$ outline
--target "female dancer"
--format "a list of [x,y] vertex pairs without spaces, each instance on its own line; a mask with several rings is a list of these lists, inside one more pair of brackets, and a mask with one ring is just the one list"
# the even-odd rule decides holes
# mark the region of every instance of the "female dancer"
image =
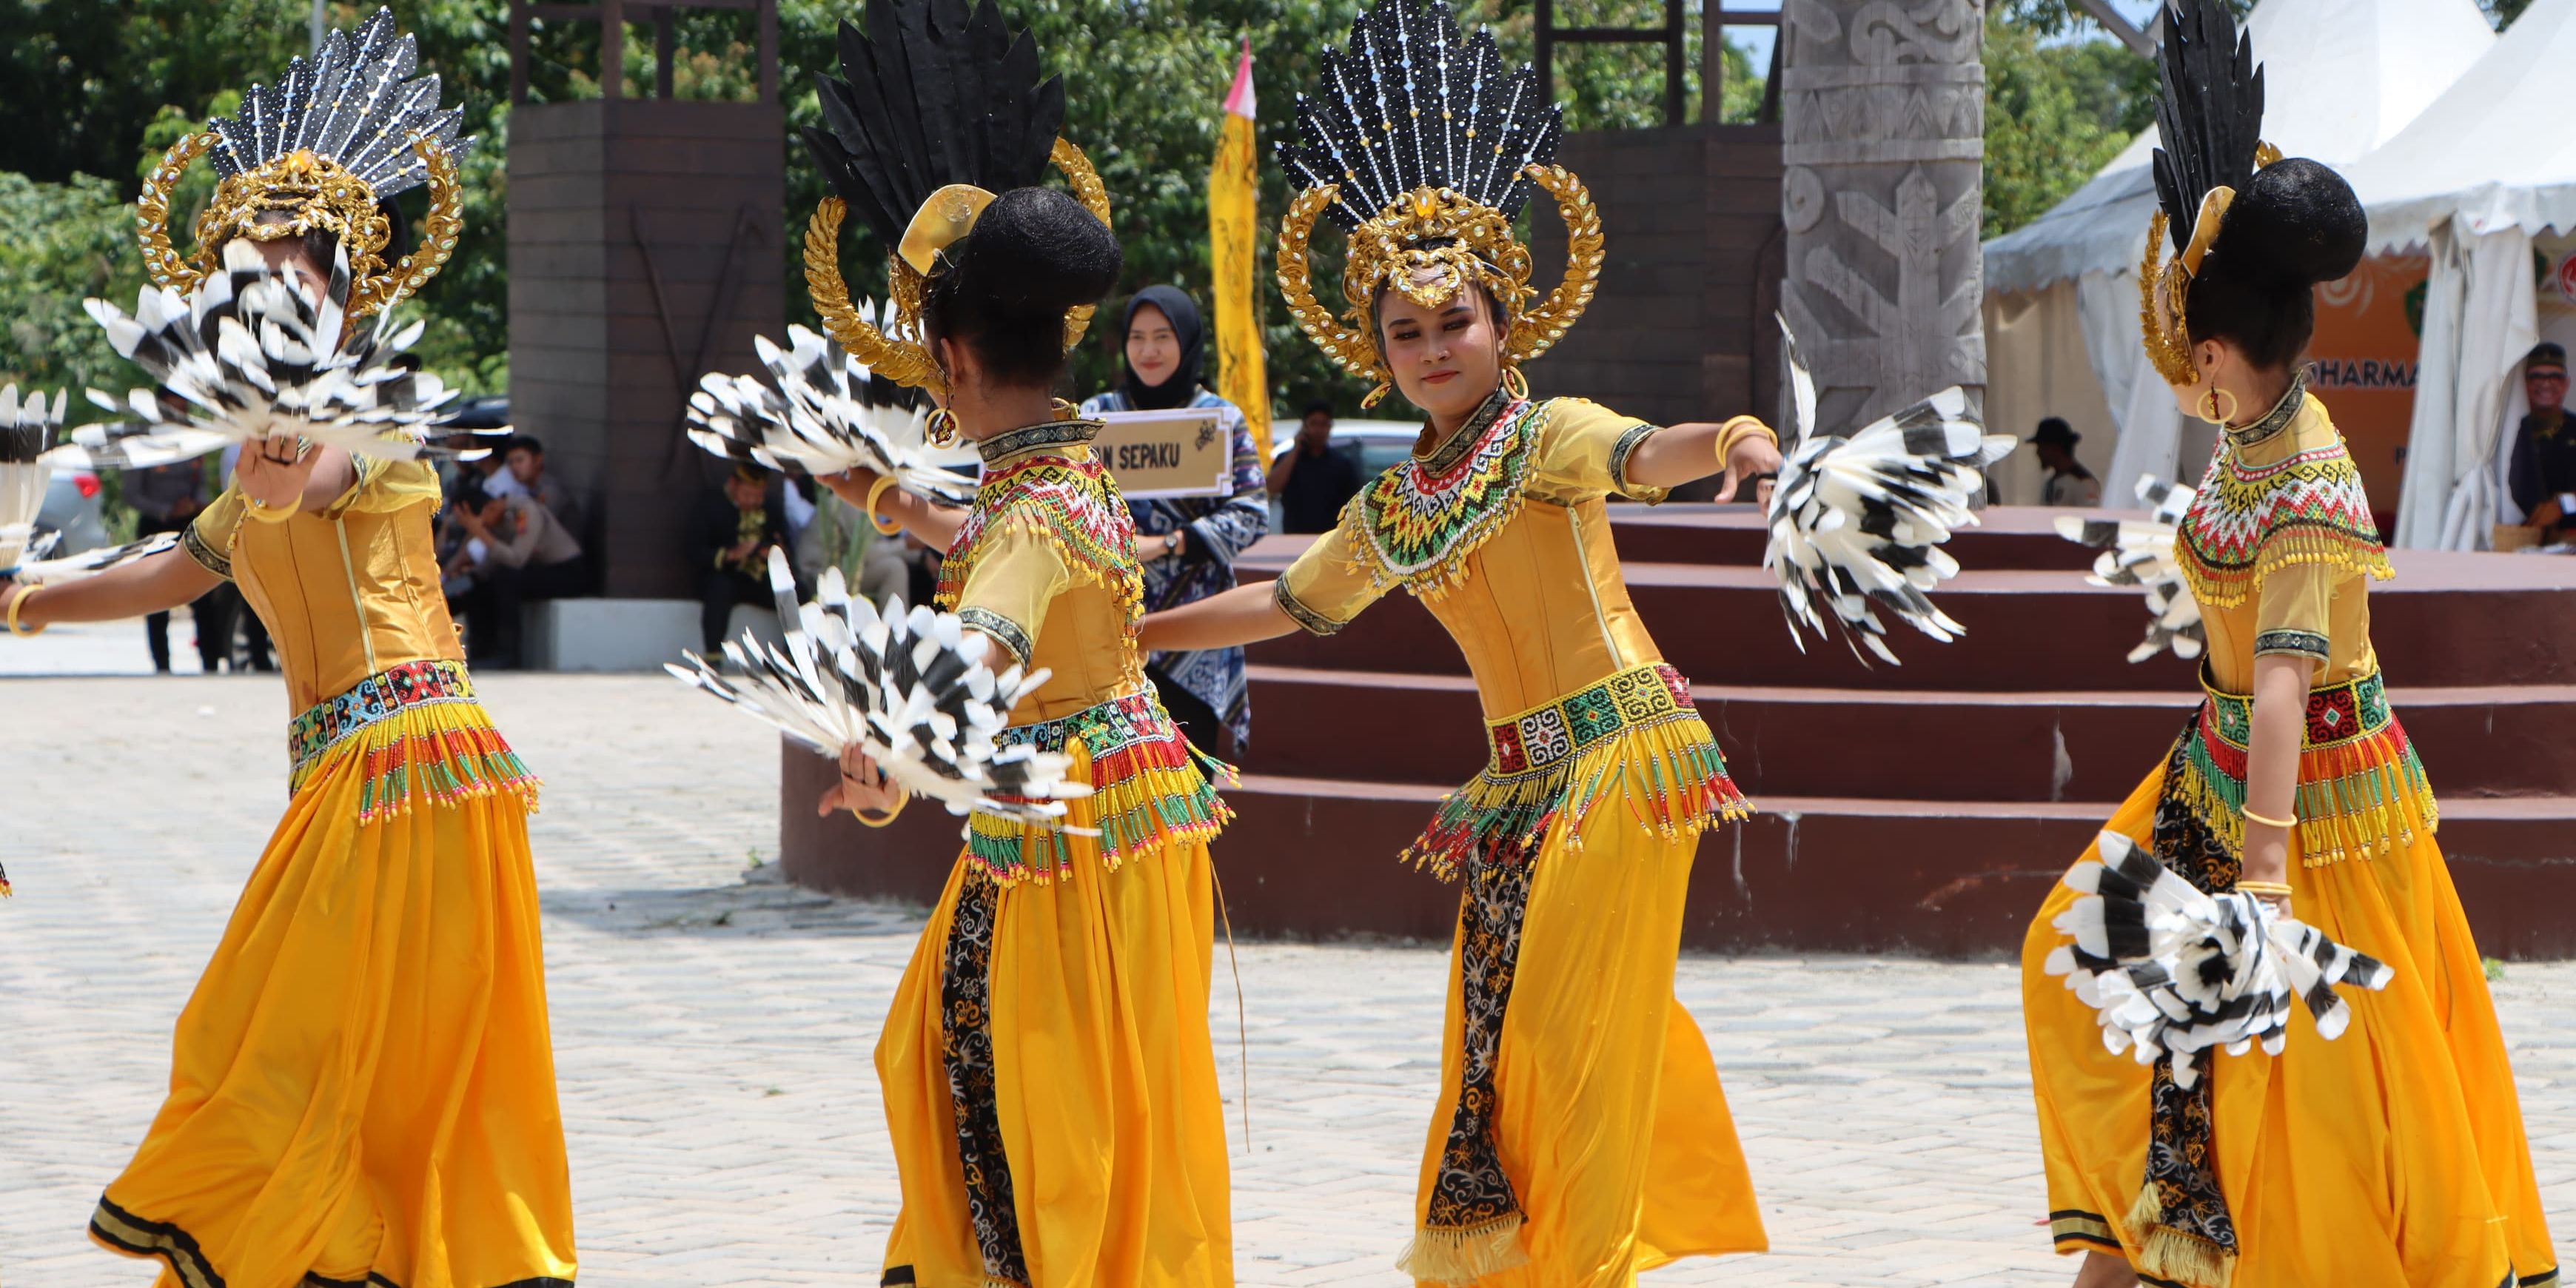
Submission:
[[[2332,1042],[2294,1016],[2282,1054],[2209,1058],[2194,1088],[2103,1047],[2094,1013],[2043,968],[2076,891],[2061,885],[2041,908],[2024,947],[2025,1010],[2056,1247],[2086,1257],[2075,1283],[2086,1288],[2145,1282],[2207,1288],[2284,1288],[2294,1285],[2534,1286],[2558,1281],[2509,1069],[2478,953],[2433,835],[2437,812],[2423,770],[2388,704],[2369,633],[2368,580],[2390,575],[2358,473],[2322,402],[2305,390],[2299,359],[2313,328],[2312,285],[2347,275],[2363,253],[2366,220],[2349,186],[2325,167],[2258,146],[2263,84],[2222,0],[2180,0],[2168,15],[2157,171],[2160,200],[2142,278],[2149,352],[2184,410],[2223,425],[2215,456],[2181,525],[2176,554],[2206,624],[2205,697],[2166,756],[2106,824],[2203,892],[2249,892],[2395,970],[2386,991],[2353,996],[2351,1029]],[[2158,269],[2168,228],[2180,257]]]
[[[1348,50],[1327,52],[1320,91],[1301,101],[1301,138],[1282,158],[1306,183],[1281,236],[1281,282],[1301,327],[1345,366],[1400,389],[1428,418],[1414,457],[1381,475],[1283,576],[1148,618],[1143,641],[1151,650],[1225,648],[1299,629],[1330,635],[1397,586],[1417,594],[1465,650],[1489,724],[1493,760],[1476,780],[1446,800],[1408,857],[1467,883],[1454,949],[1440,1105],[1420,1173],[1417,1233],[1400,1266],[1421,1282],[1558,1287],[1631,1284],[1638,1272],[1683,1256],[1762,1250],[1767,1246],[1737,1139],[1704,1038],[1671,991],[1685,891],[1699,833],[1746,810],[1681,676],[1663,662],[1624,590],[1604,501],[1611,494],[1654,500],[1671,487],[1725,469],[1725,496],[1779,468],[1774,435],[1754,418],[1658,429],[1580,399],[1531,399],[1517,369],[1579,316],[1601,262],[1598,223],[1577,179],[1550,164],[1558,114],[1505,107],[1534,100],[1531,68],[1505,73],[1488,34],[1462,43],[1444,7],[1387,0],[1355,22]],[[1530,257],[1509,231],[1534,182],[1557,197],[1572,232],[1566,282],[1538,309],[1528,308]],[[1319,211],[1350,229],[1347,327],[1318,307],[1305,280],[1305,240]],[[1389,121],[1407,132],[1397,147],[1380,133]]]
[[[1195,302],[1175,287],[1156,285],[1140,290],[1128,303],[1125,326],[1125,373],[1121,383],[1083,403],[1082,414],[1189,407],[1219,409],[1232,450],[1230,497],[1131,501],[1148,613],[1178,606],[1234,587],[1234,557],[1269,531],[1265,470],[1243,412],[1200,384],[1205,333]],[[1162,654],[1148,660],[1147,673],[1167,709],[1197,746],[1230,758],[1239,757],[1249,741],[1251,711],[1241,648]]]
[[[1088,443],[1101,427],[1051,399],[1077,318],[1112,287],[1122,258],[1106,223],[1070,196],[1033,185],[1051,146],[1079,191],[1099,194],[1079,153],[1055,137],[1063,113],[1060,82],[1033,86],[1037,60],[1024,35],[1013,44],[989,0],[958,30],[940,6],[897,0],[869,6],[870,37],[843,30],[845,83],[822,80],[828,116],[878,62],[913,68],[906,106],[810,137],[827,174],[889,247],[899,317],[891,337],[851,312],[826,232],[807,272],[835,338],[881,373],[930,387],[941,421],[978,447],[986,474],[970,510],[942,508],[863,470],[829,480],[837,492],[947,552],[936,599],[1013,660],[1052,675],[1017,711],[1005,739],[1072,755],[1074,778],[1093,787],[1056,829],[979,814],[898,989],[875,1055],[904,1198],[885,1258],[882,1283],[1028,1288],[1064,1285],[1221,1286],[1232,1283],[1227,1163],[1208,1022],[1214,919],[1208,846],[1226,814],[1145,677],[1135,639],[1142,594],[1128,509]],[[854,756],[820,808],[878,811],[900,806],[873,766]],[[927,152],[950,169],[923,171],[905,144],[971,119],[985,126],[969,146]],[[835,225],[838,203],[827,203],[815,228]]]
[[[167,609],[233,580],[273,634],[296,717],[289,727],[293,796],[175,1030],[170,1093],[126,1171],[108,1185],[90,1227],[110,1250],[165,1260],[164,1283],[257,1288],[370,1283],[415,1288],[556,1288],[574,1277],[572,1213],[550,1045],[535,890],[524,822],[538,785],[477,704],[441,594],[430,523],[440,492],[432,468],[266,438],[248,444],[228,488],[188,526],[179,548],[75,583],[0,591],[11,633]],[[454,235],[453,116],[387,113],[420,92],[409,45],[381,10],[353,35],[333,33],[316,62],[330,82],[282,103],[255,86],[246,100],[263,128],[227,119],[176,146],[141,205],[156,272],[183,285],[220,264],[221,243],[243,236],[318,294],[344,254],[352,320],[417,289],[443,256],[400,257],[380,199],[427,180],[433,190],[425,244]],[[210,147],[223,178],[200,229],[200,263],[181,262],[157,218],[179,168]],[[287,151],[309,106],[337,102],[358,124],[341,145]],[[284,83],[309,84],[300,58]]]

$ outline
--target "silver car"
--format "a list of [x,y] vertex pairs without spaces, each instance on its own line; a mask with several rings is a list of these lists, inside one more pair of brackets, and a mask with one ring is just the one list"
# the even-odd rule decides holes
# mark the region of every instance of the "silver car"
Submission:
[[91,470],[58,471],[51,476],[36,522],[38,532],[61,532],[61,538],[48,553],[48,557],[64,557],[107,545],[111,541],[103,519],[101,478]]
[[[1364,483],[1409,456],[1422,431],[1422,422],[1366,419],[1336,419],[1330,449],[1354,458]],[[1301,419],[1280,418],[1272,421],[1272,465],[1294,449]],[[1270,499],[1271,532],[1284,531],[1284,509],[1277,496]]]

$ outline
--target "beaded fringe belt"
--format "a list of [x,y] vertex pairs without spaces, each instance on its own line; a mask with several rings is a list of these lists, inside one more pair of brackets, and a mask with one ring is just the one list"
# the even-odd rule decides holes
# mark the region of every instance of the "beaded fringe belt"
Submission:
[[1691,702],[1688,682],[1671,666],[1658,663],[1628,669],[1569,695],[1488,725],[1490,763],[1475,779],[1443,800],[1429,826],[1403,857],[1447,880],[1478,864],[1520,864],[1534,856],[1561,815],[1571,835],[1593,806],[1615,792],[1623,794],[1641,824],[1671,834],[1750,814],[1749,806],[1727,775],[1722,756]]
[[[1232,816],[1217,795],[1217,786],[1235,783],[1234,769],[1192,747],[1149,690],[1112,699],[1055,720],[1010,728],[998,740],[1005,745],[1030,744],[1042,751],[1072,751],[1093,794],[1074,811],[1088,813],[1103,864],[1113,871],[1128,857],[1164,846],[1212,839]],[[1046,881],[1073,873],[1072,849],[1067,832],[977,812],[969,818],[967,853],[998,882]]]
[[[2381,674],[2374,672],[2345,682],[2312,689],[2308,695],[2295,801],[2301,854],[2307,867],[2379,855],[2437,827],[2439,811],[2418,756],[2387,702]],[[2183,737],[2185,754],[2179,757],[2180,781],[2167,784],[2168,797],[2180,796],[2235,853],[2242,853],[2244,787],[2252,714],[2252,698],[2223,692],[2211,684],[2204,669],[2205,702]]]
[[345,755],[363,755],[365,781],[360,794],[360,821],[369,821],[406,811],[419,796],[441,804],[502,791],[518,795],[533,809],[538,782],[483,712],[463,663],[441,659],[404,663],[364,679],[348,690],[309,708],[290,723],[291,791],[301,791],[319,769]]

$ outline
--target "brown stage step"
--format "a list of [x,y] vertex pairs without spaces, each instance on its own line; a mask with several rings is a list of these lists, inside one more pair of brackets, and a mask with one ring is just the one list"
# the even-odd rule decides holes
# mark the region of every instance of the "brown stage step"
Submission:
[[[1727,756],[1731,774],[1749,794],[2017,801],[2105,799],[2123,794],[2162,755],[2197,699],[2191,692],[2059,691],[2012,693],[1696,685],[1693,694]],[[1255,736],[1244,769],[1265,774],[1391,783],[1458,784],[1487,760],[1480,706],[1468,678],[1257,665],[1251,668]],[[2556,794],[2576,783],[2576,685],[2395,689],[2391,698],[2444,797]]]
[[[2074,572],[1966,571],[1935,596],[1939,604],[1968,630],[1965,639],[1946,646],[1891,622],[1891,636],[1902,666],[1864,666],[1838,643],[1811,641],[1801,654],[1787,632],[1770,573],[1757,568],[1631,563],[1624,568],[1630,593],[1664,655],[1695,682],[1714,685],[2008,692],[2107,690],[2191,693],[2195,667],[2168,654],[2133,665],[2124,656],[2142,635],[2146,619],[2142,596],[2131,590],[2090,586]],[[2398,578],[2372,588],[2373,638],[2389,677],[2409,685],[2576,684],[2576,559],[2394,551]],[[1388,595],[1332,639],[1293,634],[1252,646],[1252,661],[1274,665],[1399,673],[1464,675],[1466,665],[1455,644],[1410,595]],[[1267,577],[1279,560],[1247,558],[1239,567],[1246,581]]]
[[[1781,798],[1759,799],[1756,818],[1703,839],[1695,866],[1683,943],[1699,950],[1906,951],[1949,957],[2015,952],[2041,899],[2117,807],[2111,802],[2062,803]],[[1226,797],[1238,816],[1214,849],[1233,931],[1248,938],[1323,939],[1357,936],[1439,941],[1450,936],[1457,891],[1395,861],[1427,820],[1442,787],[1250,775]],[[2566,861],[2576,796],[2445,800],[2442,845],[2483,953],[2540,959],[2576,955],[2576,920],[2563,912],[2576,897],[2576,865]],[[925,903],[936,901],[958,851],[958,819],[918,804],[887,829],[866,830],[844,814],[818,820],[810,805],[833,779],[829,762],[789,746],[783,750],[782,849],[789,879],[812,888]]]
[[[1615,504],[1610,508],[1616,546],[1624,560],[1758,567],[1768,532],[1760,516],[1748,505],[1675,503],[1659,506]],[[2053,525],[2056,517],[2069,511],[2039,507],[1996,507],[1982,512],[1979,526],[1958,531],[1944,547],[1966,567],[1985,569],[2042,569],[2080,571],[2090,568],[2096,553],[2058,536]],[[2093,517],[2120,517],[2116,512],[2095,511]],[[2141,510],[2128,517],[2146,517]]]

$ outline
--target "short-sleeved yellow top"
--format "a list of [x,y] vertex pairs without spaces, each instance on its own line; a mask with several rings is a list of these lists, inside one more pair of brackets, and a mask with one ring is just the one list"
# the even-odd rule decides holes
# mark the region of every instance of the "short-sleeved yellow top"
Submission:
[[424,460],[390,462],[355,456],[357,478],[349,490],[319,511],[297,511],[273,521],[251,506],[237,486],[229,486],[197,517],[182,537],[182,548],[203,567],[237,584],[270,633],[294,708],[298,712],[349,690],[363,680],[405,663],[432,660],[462,661],[463,654],[442,592],[431,520],[442,496],[436,474]]
[[2312,687],[2340,684],[2379,670],[2369,635],[2368,582],[2391,575],[2359,473],[2321,401],[2296,384],[2271,415],[2225,436],[2180,527],[2177,550],[2206,625],[2209,682],[2223,693],[2251,693],[2254,659],[2264,655],[2301,655],[2317,662]]
[[1087,446],[1102,426],[1096,421],[1067,420],[1005,432],[979,444],[987,472],[978,500],[942,564],[936,603],[1002,644],[1017,662],[1051,672],[1047,681],[1012,713],[1014,726],[1051,721],[1144,689],[1145,679],[1134,642],[1141,617],[1141,582],[1133,557],[1132,517]]
[[1662,658],[1625,591],[1605,503],[1612,494],[1660,502],[1662,490],[1633,486],[1624,478],[1628,455],[1657,427],[1581,399],[1515,400],[1498,391],[1473,421],[1442,443],[1418,447],[1413,457],[1384,472],[1346,506],[1335,529],[1315,542],[1276,582],[1276,603],[1306,630],[1330,635],[1399,584],[1413,590],[1456,639],[1468,661],[1489,720],[1512,715]]
[[1053,881],[1077,873],[1082,849],[1067,839],[1075,828],[1092,837],[1086,844],[1106,869],[1174,845],[1205,844],[1229,818],[1197,756],[1148,686],[1136,645],[1143,600],[1130,512],[1115,483],[1088,446],[1103,426],[1098,421],[1060,420],[1004,432],[977,444],[986,469],[974,505],[943,561],[937,604],[996,641],[1020,663],[1049,670],[1048,679],[1014,709],[1002,740],[1073,755],[1073,776],[1094,790],[1073,804],[1063,829],[976,812],[969,821],[966,859],[998,882]]

